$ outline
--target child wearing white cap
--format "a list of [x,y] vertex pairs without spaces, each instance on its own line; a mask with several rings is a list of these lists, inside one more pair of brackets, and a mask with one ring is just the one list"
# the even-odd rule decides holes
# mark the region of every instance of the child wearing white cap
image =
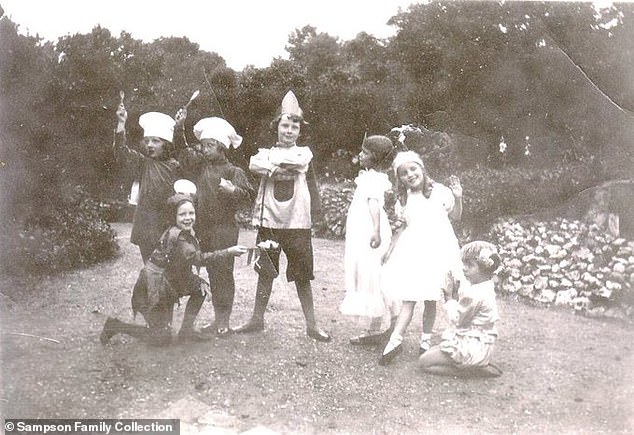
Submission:
[[165,216],[164,205],[167,199],[172,193],[172,185],[178,176],[179,162],[171,156],[175,121],[168,115],[157,112],[149,112],[139,116],[139,123],[143,130],[143,144],[147,153],[139,152],[128,147],[126,137],[125,126],[128,114],[122,101],[116,110],[117,122],[115,133],[114,147],[118,159],[123,162],[135,175],[139,181],[139,196],[134,215],[131,237],[131,242],[139,247],[144,263],[148,260],[164,230],[169,226],[169,219]]
[[[184,141],[185,145],[182,156],[183,170],[186,176],[192,179],[198,187],[197,199],[198,218],[196,224],[196,233],[203,251],[217,251],[237,244],[239,233],[239,227],[235,216],[240,209],[249,205],[253,195],[253,190],[244,171],[230,162],[227,157],[227,150],[238,148],[242,142],[242,138],[230,123],[220,117],[209,117],[199,120],[193,127],[195,137],[199,140],[199,144],[189,147],[183,133],[176,136],[177,146],[181,148],[180,140]],[[216,257],[206,265],[210,279],[212,300],[214,309],[214,325],[208,328],[205,332],[210,329],[219,337],[227,336],[231,332],[230,321],[235,292],[234,269],[234,257]],[[179,114],[186,116],[186,111]]]
[[[260,184],[255,203],[253,214],[253,224],[258,227],[257,242],[272,240],[278,243],[288,260],[286,275],[288,281],[294,281],[305,318],[307,335],[317,341],[328,342],[331,338],[326,332],[318,328],[315,316],[311,283],[313,276],[313,254],[311,236],[312,219],[320,210],[320,201],[316,180],[311,163],[313,155],[308,146],[298,146],[296,142],[300,133],[301,125],[304,121],[297,99],[290,90],[282,101],[280,113],[271,124],[277,131],[277,143],[270,148],[261,148],[250,160],[249,169],[260,177]],[[249,322],[236,330],[236,332],[256,332],[264,329],[264,316],[271,293],[274,279],[278,275],[280,250],[268,250],[268,256],[261,256],[260,260],[267,263],[256,262],[256,269],[259,274],[253,313]]]

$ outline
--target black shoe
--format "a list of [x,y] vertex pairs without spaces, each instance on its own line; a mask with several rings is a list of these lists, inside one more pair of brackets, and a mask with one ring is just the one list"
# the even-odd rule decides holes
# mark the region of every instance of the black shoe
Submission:
[[254,322],[251,321],[235,329],[233,329],[233,332],[238,333],[246,333],[259,332],[264,330],[264,323]]
[[99,338],[102,345],[106,345],[109,341],[116,333],[116,326],[118,322],[117,319],[111,318],[113,317],[108,317],[104,325],[101,333]]
[[379,365],[384,366],[388,365],[396,356],[402,352],[403,348],[403,347],[402,343],[387,353],[386,354],[382,354],[379,360]]
[[330,342],[331,338],[329,334],[328,334],[324,331],[320,329],[317,329],[307,328],[307,335],[315,340],[322,342]]

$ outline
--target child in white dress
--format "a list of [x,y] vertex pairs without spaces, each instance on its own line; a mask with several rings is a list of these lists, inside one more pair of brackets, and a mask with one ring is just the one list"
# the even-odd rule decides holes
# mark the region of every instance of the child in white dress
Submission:
[[[445,303],[446,314],[453,325],[444,332],[440,345],[433,347],[419,358],[417,366],[424,371],[438,374],[453,375],[482,372],[494,376],[499,376],[501,371],[489,363],[498,334],[496,324],[499,318],[492,276],[502,261],[494,245],[483,241],[475,241],[465,245],[461,251],[464,274],[470,285],[460,288],[459,300],[450,300]],[[487,371],[488,368],[493,368],[491,372]]]
[[458,242],[449,219],[459,219],[462,211],[462,189],[456,176],[451,176],[447,187],[430,179],[425,170],[422,160],[418,154],[412,151],[397,153],[393,163],[404,222],[399,232],[394,235],[390,247],[384,257],[384,267],[382,275],[383,290],[393,298],[403,301],[394,330],[379,361],[379,365],[387,365],[402,349],[403,336],[412,318],[416,302],[424,301],[425,306],[423,316],[423,333],[420,344],[420,352],[423,353],[431,347],[431,335],[436,315],[436,301],[441,298],[443,291],[447,292],[448,276],[461,277],[461,272]]
[[346,293],[340,307],[342,314],[358,317],[367,329],[360,335],[350,338],[350,343],[354,345],[363,345],[382,344],[389,336],[389,329],[392,317],[396,316],[398,308],[394,302],[384,298],[380,281],[381,259],[391,242],[391,230],[387,215],[384,209],[384,195],[392,186],[387,174],[380,171],[387,169],[391,164],[394,147],[390,139],[380,134],[364,138],[361,151],[358,156],[359,162],[363,168],[355,180],[356,188],[347,215],[344,262],[345,268],[345,287]]

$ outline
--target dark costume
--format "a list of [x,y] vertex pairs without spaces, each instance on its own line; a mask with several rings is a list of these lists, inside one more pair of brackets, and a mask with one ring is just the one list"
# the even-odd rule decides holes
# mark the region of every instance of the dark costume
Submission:
[[[240,209],[249,205],[254,193],[244,171],[226,160],[215,162],[206,161],[198,146],[185,148],[181,144],[182,139],[176,136],[177,147],[182,149],[181,154],[186,177],[195,182],[197,186],[197,218],[195,226],[201,247],[205,251],[214,251],[237,245],[239,234],[239,227],[235,216]],[[207,267],[207,272],[210,279],[216,326],[224,325],[228,326],[235,295],[234,266],[234,257],[224,257],[211,260]],[[219,187],[221,178],[230,181],[236,189],[230,193],[224,191]]]
[[115,133],[114,145],[117,158],[125,162],[130,171],[140,177],[139,198],[134,214],[131,238],[131,243],[139,246],[144,263],[148,259],[161,235],[170,224],[171,219],[164,214],[164,207],[167,200],[173,193],[173,183],[177,179],[179,164],[174,158],[159,160],[148,157],[128,147],[125,132]]
[[132,306],[134,313],[140,312],[146,321],[147,327],[128,324],[109,317],[100,338],[104,345],[114,334],[123,333],[143,339],[154,345],[166,345],[171,339],[171,324],[174,304],[183,296],[189,296],[179,336],[188,338],[193,332],[193,325],[205,297],[202,287],[204,281],[192,271],[192,266],[204,266],[214,259],[233,257],[226,249],[213,252],[202,252],[194,235],[173,225],[163,233],[157,247],[140,273],[134,288],[132,298]]

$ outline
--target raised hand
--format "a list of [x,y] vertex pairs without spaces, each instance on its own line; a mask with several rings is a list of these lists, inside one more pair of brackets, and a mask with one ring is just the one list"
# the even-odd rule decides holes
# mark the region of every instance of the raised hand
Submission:
[[187,109],[186,107],[182,107],[176,112],[175,117],[175,127],[179,127],[177,128],[183,127],[184,124],[187,117]]
[[448,179],[448,186],[452,191],[455,197],[460,198],[462,197],[463,191],[460,181],[458,177],[454,175],[451,175]]

